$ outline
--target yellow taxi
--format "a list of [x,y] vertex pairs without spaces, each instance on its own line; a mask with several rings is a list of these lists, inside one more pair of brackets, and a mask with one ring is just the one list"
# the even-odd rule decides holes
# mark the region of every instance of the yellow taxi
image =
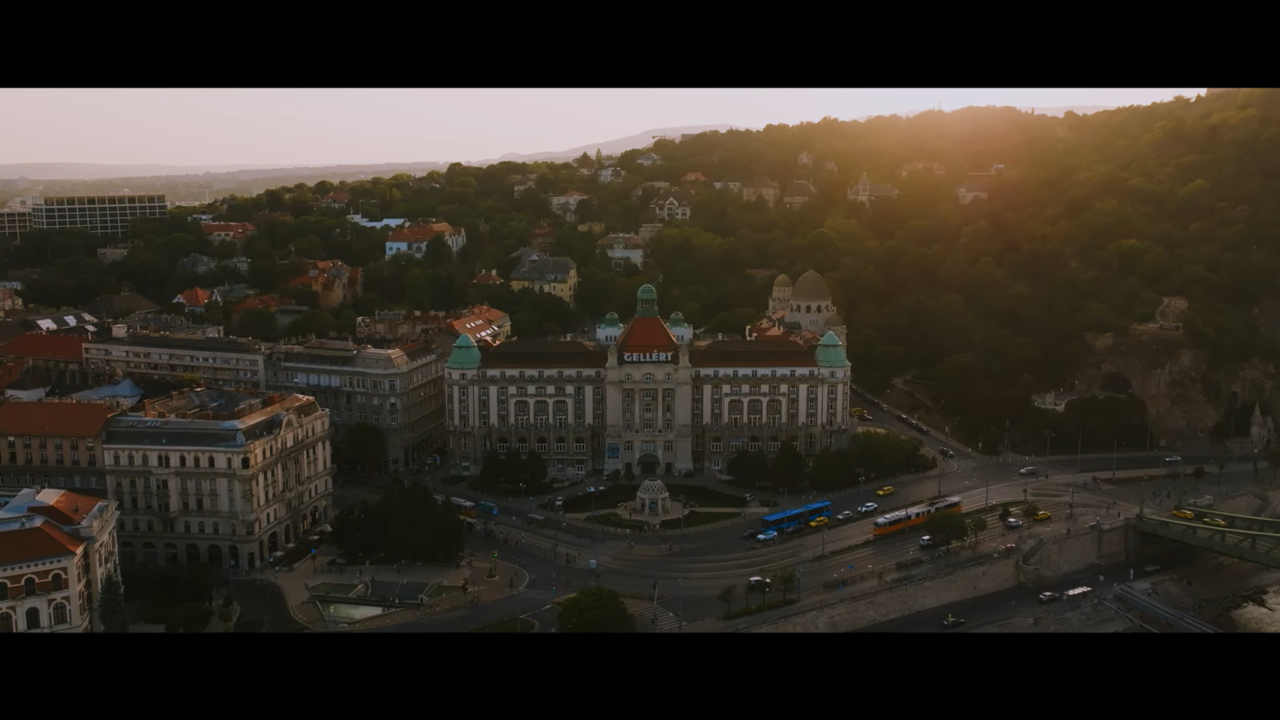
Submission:
[[810,527],[817,528],[826,525],[829,521],[828,517],[823,516],[819,517],[808,523]]
[[1032,519],[1036,521],[1045,521],[1050,520],[1052,516],[1051,513],[1042,510],[1034,515]]
[[1188,510],[1182,509],[1175,509],[1171,514],[1176,517],[1189,520],[1195,518],[1194,513]]
[[885,486],[875,492],[876,496],[887,496],[893,494],[896,490],[891,486]]
[[1205,524],[1217,527],[1221,527],[1223,528],[1228,527],[1228,523],[1220,518],[1214,517],[1208,517],[1203,520]]
[[850,412],[850,416],[855,416],[867,413],[864,409],[859,407],[860,408],[853,408]]

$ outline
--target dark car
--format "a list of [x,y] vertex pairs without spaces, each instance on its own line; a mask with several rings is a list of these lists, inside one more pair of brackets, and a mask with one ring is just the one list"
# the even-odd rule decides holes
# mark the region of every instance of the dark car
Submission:
[[754,539],[762,532],[757,529],[751,529],[744,532],[741,536],[741,538],[746,539]]
[[946,458],[951,459],[955,457],[955,454],[951,449],[944,447],[939,448],[939,452],[942,456]]
[[966,620],[949,616],[943,620],[943,626],[944,630],[957,628],[963,626]]

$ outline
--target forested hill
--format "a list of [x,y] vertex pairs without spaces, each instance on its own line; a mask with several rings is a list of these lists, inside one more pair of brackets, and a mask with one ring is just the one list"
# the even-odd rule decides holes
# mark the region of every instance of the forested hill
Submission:
[[[480,267],[508,272],[532,228],[545,219],[557,230],[559,251],[578,261],[581,279],[576,311],[499,293],[489,299],[512,313],[521,336],[576,329],[611,310],[628,316],[639,284],[655,282],[663,314],[679,310],[697,327],[737,333],[766,307],[772,276],[748,270],[775,269],[795,277],[812,267],[826,276],[849,331],[849,355],[859,382],[872,385],[909,373],[934,385],[949,414],[970,418],[974,436],[990,438],[1027,405],[1028,394],[1066,386],[1088,354],[1087,333],[1125,333],[1132,323],[1152,321],[1163,296],[1186,297],[1185,335],[1220,368],[1277,355],[1266,308],[1274,304],[1279,274],[1280,90],[1245,91],[1056,118],[1007,108],[977,108],[848,122],[832,121],[699,135],[683,142],[654,141],[661,164],[638,166],[639,149],[621,154],[622,182],[602,183],[570,163],[499,164],[338,184],[369,216],[436,218],[467,229],[468,242],[457,258],[431,251],[426,259],[380,262],[382,235],[346,225],[343,208],[322,219],[311,203],[336,187],[297,185],[230,201],[222,217],[247,221],[263,210],[291,211],[295,220],[270,220],[243,251],[256,262],[252,280],[265,290],[282,277],[264,269],[290,257],[330,257],[369,267],[361,313],[376,305],[450,310],[482,294],[467,283]],[[199,280],[171,270],[187,252],[212,252],[188,228],[150,232],[127,261],[102,268],[92,258],[94,240],[68,241],[51,251],[24,236],[22,248],[6,247],[0,263],[16,270],[42,262],[40,278],[29,285],[28,301],[79,304],[126,281],[161,302]],[[742,201],[740,194],[697,182],[691,221],[670,223],[652,242],[653,268],[630,276],[613,274],[595,256],[597,233],[554,219],[546,198],[572,189],[587,193],[580,222],[599,221],[608,232],[635,232],[647,219],[651,189],[631,197],[643,182],[678,182],[691,171],[714,181],[811,181],[817,195],[798,209]],[[865,173],[872,183],[894,185],[899,195],[864,204],[847,199],[846,190]],[[985,180],[990,198],[960,204],[957,188],[996,165],[1004,168]],[[513,190],[516,175],[537,175],[536,185],[518,197]],[[594,162],[585,156],[574,162],[588,170]],[[354,319],[335,310],[339,326]]]

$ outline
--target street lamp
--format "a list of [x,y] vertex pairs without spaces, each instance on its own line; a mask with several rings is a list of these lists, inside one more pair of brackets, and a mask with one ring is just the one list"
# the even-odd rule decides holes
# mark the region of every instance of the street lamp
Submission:
[[1050,448],[1050,443],[1052,438],[1055,434],[1050,430],[1045,430],[1046,438],[1046,451],[1045,456],[1046,460],[1049,456]]

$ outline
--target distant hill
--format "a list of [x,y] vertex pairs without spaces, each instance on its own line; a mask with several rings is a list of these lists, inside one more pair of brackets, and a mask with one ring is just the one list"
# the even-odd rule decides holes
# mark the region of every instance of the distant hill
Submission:
[[[1110,106],[1066,106],[1062,107],[1017,107],[1020,111],[1029,113],[1033,111],[1037,115],[1043,115],[1055,117],[1063,117],[1067,111],[1072,111],[1080,115],[1116,109]],[[919,110],[898,114],[904,117],[910,117],[926,111]],[[877,116],[865,116],[854,119],[859,122],[864,122]]]
[[618,139],[588,144],[561,151],[526,154],[509,153],[499,158],[466,162],[465,164],[482,166],[502,162],[530,162],[576,158],[585,152],[592,156],[598,148],[604,155],[616,155],[629,150],[643,148],[652,144],[657,137],[666,137],[678,140],[682,134],[696,134],[709,131],[725,131],[733,129],[744,129],[729,125],[705,125],[655,129]]
[[243,166],[231,165],[207,166],[130,165],[91,164],[87,163],[23,163],[19,164],[0,164],[0,178],[7,179],[27,178],[31,180],[78,179],[88,180],[136,177],[187,175],[281,168],[286,166],[254,165]]

